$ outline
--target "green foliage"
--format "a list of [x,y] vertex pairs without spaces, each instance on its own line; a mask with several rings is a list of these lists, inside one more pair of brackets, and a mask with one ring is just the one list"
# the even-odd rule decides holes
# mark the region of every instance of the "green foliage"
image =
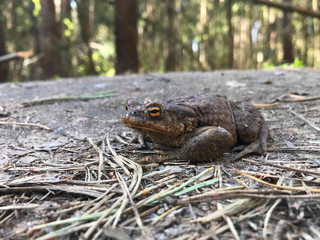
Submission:
[[81,65],[78,65],[77,69],[77,73],[81,76],[85,76],[86,70],[86,66],[83,64],[79,64]]
[[295,58],[295,60],[293,64],[294,67],[297,68],[301,68],[306,66],[304,64],[303,61],[298,58]]
[[287,63],[283,64],[279,67],[284,68],[301,68],[306,66],[304,65],[303,61],[298,58],[295,58],[294,63],[290,64],[291,63]]
[[72,32],[74,29],[74,25],[69,18],[64,18],[63,20],[63,24],[67,27],[66,28],[64,31],[64,35],[69,38],[71,37],[72,33]]
[[38,17],[41,9],[41,5],[40,0],[32,0],[32,3],[33,1],[35,8],[34,6],[33,15],[34,17]]
[[[295,60],[293,64],[287,63],[282,64],[278,67],[283,68],[301,68],[306,66],[304,65],[303,61],[298,58],[295,58]],[[267,62],[264,62],[263,64],[263,68],[266,69],[274,69],[275,65],[271,63]]]
[[269,69],[269,70],[274,68],[274,65],[268,62],[264,62],[263,64],[263,68],[268,69]]

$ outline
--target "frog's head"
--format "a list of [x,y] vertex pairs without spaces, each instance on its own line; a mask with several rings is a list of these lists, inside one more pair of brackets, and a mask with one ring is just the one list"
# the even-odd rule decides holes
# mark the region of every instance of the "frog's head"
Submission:
[[122,123],[129,127],[134,129],[145,133],[151,136],[160,135],[165,135],[169,137],[174,137],[192,131],[197,125],[198,121],[193,110],[186,106],[173,104],[167,104],[163,105],[157,102],[153,102],[146,104],[141,104],[135,101],[129,101],[126,107],[126,112],[122,119]]

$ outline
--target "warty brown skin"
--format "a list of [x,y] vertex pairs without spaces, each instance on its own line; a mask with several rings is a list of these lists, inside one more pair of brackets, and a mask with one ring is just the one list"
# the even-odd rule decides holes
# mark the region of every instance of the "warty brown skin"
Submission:
[[266,142],[268,137],[268,129],[262,116],[254,106],[248,103],[242,103],[238,104],[227,100],[227,98],[221,95],[205,96],[201,95],[199,96],[180,97],[161,103],[156,103],[140,104],[134,101],[129,101],[127,107],[127,111],[122,120],[123,124],[140,132],[147,134],[155,143],[175,147],[173,151],[168,152],[167,158],[173,158],[189,160],[193,162],[201,162],[213,160],[220,156],[238,143],[244,143],[250,145],[237,155],[234,159],[238,159],[250,153],[256,152],[265,155],[267,150]]

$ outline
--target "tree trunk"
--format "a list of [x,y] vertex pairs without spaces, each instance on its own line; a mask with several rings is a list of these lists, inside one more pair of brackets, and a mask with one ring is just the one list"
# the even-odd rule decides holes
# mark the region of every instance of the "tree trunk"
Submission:
[[[1,6],[0,9],[1,10],[0,12],[2,13],[0,17],[0,56],[6,55],[7,54],[6,50],[5,39],[5,14],[3,14],[3,6]],[[4,82],[7,81],[8,73],[8,63],[6,62],[1,62],[0,65],[0,82]]]
[[[314,31],[314,59],[313,66],[316,67],[320,67],[320,19],[313,19]],[[319,5],[318,0],[313,0],[312,2],[313,10],[317,12],[319,12]]]
[[62,73],[61,59],[59,45],[60,35],[59,30],[59,26],[55,18],[56,14],[55,13],[55,9],[54,0],[40,0],[41,5],[40,16],[42,17],[42,21],[40,35],[40,43],[41,47],[40,47],[43,57],[40,62],[41,70],[42,68],[41,77],[44,78],[52,78],[56,76],[60,76],[64,73]]
[[234,43],[233,34],[232,17],[232,8],[233,0],[227,0],[226,3],[226,7],[227,15],[226,13],[228,28],[228,50],[229,48],[228,57],[228,66],[229,68],[233,68],[234,64],[233,56],[234,52]]
[[176,65],[176,39],[175,34],[176,36],[175,27],[175,0],[170,0],[169,2],[168,0],[167,10],[168,16],[167,33],[168,49],[168,53],[165,64],[165,70],[168,71],[175,71]]
[[[290,17],[291,17],[289,13],[287,11],[283,11],[282,30],[282,34],[283,34],[282,38],[283,50],[283,62],[286,63],[293,63],[294,61],[294,53],[293,38],[292,33],[293,35],[293,28]],[[283,0],[284,3],[290,3],[293,1],[291,0]]]
[[285,11],[292,12],[296,12],[303,15],[308,16],[314,17],[316,18],[320,18],[320,12],[318,11],[314,11],[301,7],[291,5],[291,1],[289,1],[289,3],[285,1],[281,3],[280,2],[265,0],[253,0],[254,3],[261,4],[271,7],[277,8],[282,10]]
[[79,23],[80,21],[81,34],[83,42],[84,42],[88,57],[88,61],[86,65],[87,73],[87,74],[92,75],[96,75],[97,73],[95,69],[95,66],[92,57],[92,50],[89,45],[90,40],[92,36],[93,30],[94,18],[93,5],[95,3],[90,0],[78,0],[77,3],[78,15]]
[[72,29],[67,28],[70,27],[63,21],[67,20],[67,24],[69,20],[71,23],[71,9],[70,0],[61,0],[61,12],[60,16],[62,28],[62,34],[61,38],[62,44],[62,52],[61,52],[63,64],[63,70],[65,74],[66,77],[75,75],[73,69],[72,64],[72,54],[70,50],[72,49],[71,43],[70,39],[72,35]]
[[115,25],[116,47],[116,74],[120,74],[128,71],[131,72],[138,72],[139,64],[138,60],[137,45],[138,40],[137,23],[137,4],[136,0],[115,0]]

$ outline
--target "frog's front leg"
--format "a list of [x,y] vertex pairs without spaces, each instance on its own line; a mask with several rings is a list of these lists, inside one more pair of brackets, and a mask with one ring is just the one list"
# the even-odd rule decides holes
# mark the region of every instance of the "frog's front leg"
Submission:
[[187,137],[186,141],[182,147],[173,150],[168,152],[167,158],[174,158],[188,160],[192,162],[201,162],[210,161],[222,155],[226,151],[232,147],[235,143],[235,137],[229,132],[225,129],[221,127],[203,127],[198,129]]

